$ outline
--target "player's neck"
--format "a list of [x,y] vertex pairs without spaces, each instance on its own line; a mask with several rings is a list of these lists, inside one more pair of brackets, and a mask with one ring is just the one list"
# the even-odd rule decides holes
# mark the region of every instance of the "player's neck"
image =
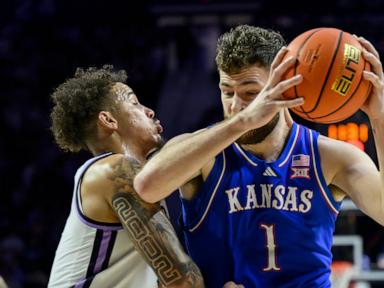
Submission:
[[95,143],[92,145],[88,145],[90,152],[95,156],[110,152],[119,154],[123,154],[131,157],[135,159],[141,163],[144,163],[146,160],[145,155],[146,157],[146,153],[144,153],[140,147],[136,147],[135,145],[130,145],[121,141],[99,141],[96,145]]
[[252,153],[259,158],[264,160],[268,162],[272,162],[278,159],[285,146],[289,134],[290,128],[285,121],[284,117],[281,117],[277,125],[272,131],[262,142],[255,144],[241,145],[244,149]]
[[138,147],[134,145],[123,144],[122,147],[122,153],[125,155],[132,157],[137,160],[137,161],[143,165],[146,161],[146,153],[142,151],[142,147]]

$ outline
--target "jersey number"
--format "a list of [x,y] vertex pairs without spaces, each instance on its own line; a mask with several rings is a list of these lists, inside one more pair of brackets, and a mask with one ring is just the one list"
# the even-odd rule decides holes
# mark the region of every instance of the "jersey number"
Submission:
[[269,225],[261,224],[260,227],[265,230],[266,239],[266,243],[267,257],[268,258],[267,265],[263,270],[264,272],[269,271],[280,271],[281,269],[277,266],[276,255],[276,247],[274,229],[275,225]]

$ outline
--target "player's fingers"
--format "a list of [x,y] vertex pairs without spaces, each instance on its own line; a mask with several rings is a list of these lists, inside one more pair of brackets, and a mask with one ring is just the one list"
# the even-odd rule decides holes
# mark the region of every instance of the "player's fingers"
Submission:
[[285,55],[288,51],[287,47],[283,46],[276,55],[271,65],[271,70],[275,69],[281,62]]
[[363,71],[363,77],[367,80],[371,82],[374,87],[379,89],[383,89],[383,85],[384,85],[383,81],[374,73],[369,71]]
[[271,70],[272,72],[269,84],[272,87],[278,83],[281,79],[281,78],[285,72],[286,73],[288,69],[292,67],[296,62],[296,58],[292,56],[289,57],[278,65],[275,69]]
[[378,75],[382,80],[383,77],[383,70],[382,65],[379,59],[372,53],[367,50],[364,49],[363,51],[363,55],[366,60],[372,65],[372,71]]
[[290,88],[301,83],[303,79],[302,75],[300,74],[298,74],[286,80],[280,82],[271,90],[272,98],[280,98],[282,93],[289,89]]
[[304,98],[300,97],[298,98],[287,100],[277,100],[274,102],[276,106],[280,107],[281,108],[291,108],[299,106],[304,104]]
[[373,47],[372,43],[367,40],[363,37],[359,37],[357,38],[364,48],[365,48],[370,52],[374,54],[379,60],[380,58],[380,56],[378,52],[374,46]]

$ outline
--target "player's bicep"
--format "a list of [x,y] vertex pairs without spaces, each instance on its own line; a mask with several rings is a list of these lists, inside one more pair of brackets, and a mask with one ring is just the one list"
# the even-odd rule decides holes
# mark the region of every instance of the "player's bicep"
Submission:
[[380,174],[372,160],[366,154],[354,147],[345,147],[342,157],[340,157],[342,164],[335,175],[333,183],[344,191],[349,196],[359,209],[378,222],[384,225],[384,212],[381,205],[383,194],[380,176]]

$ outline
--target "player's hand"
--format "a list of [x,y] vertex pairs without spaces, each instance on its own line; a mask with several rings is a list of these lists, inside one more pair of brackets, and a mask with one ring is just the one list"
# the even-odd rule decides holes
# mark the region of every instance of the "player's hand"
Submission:
[[372,44],[368,41],[362,37],[356,37],[363,47],[362,55],[371,65],[372,71],[363,71],[363,77],[367,80],[371,82],[372,86],[371,92],[367,100],[361,108],[368,116],[371,120],[380,119],[384,119],[384,83],[383,68],[382,64],[380,60],[379,54]]
[[268,81],[264,87],[253,101],[242,111],[235,116],[239,117],[240,121],[244,126],[244,128],[249,130],[261,127],[270,122],[275,115],[283,108],[292,108],[303,104],[304,102],[303,98],[289,99],[285,99],[282,95],[285,91],[292,87],[301,83],[302,81],[302,75],[299,74],[285,80],[282,80],[283,75],[295,64],[296,59],[293,56],[283,60],[284,56],[288,51],[287,47],[283,47],[276,56],[271,66]]
[[244,288],[244,286],[240,284],[237,284],[231,281],[229,282],[228,282],[222,287],[225,288]]

